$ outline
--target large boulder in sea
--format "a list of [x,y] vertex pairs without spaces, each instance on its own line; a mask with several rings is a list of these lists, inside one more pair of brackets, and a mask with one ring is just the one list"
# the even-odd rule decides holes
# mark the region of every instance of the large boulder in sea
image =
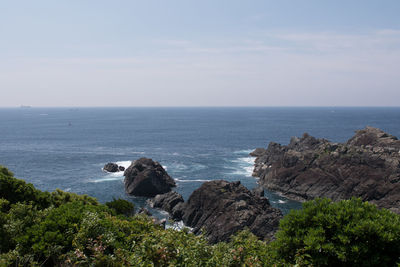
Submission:
[[115,163],[107,163],[103,168],[104,171],[111,172],[118,172],[119,170],[119,166]]
[[334,143],[324,139],[318,139],[305,133],[301,138],[293,137],[288,145],[282,145],[271,142],[266,150],[259,149],[252,154],[257,155],[253,175],[260,177],[260,183],[265,187],[271,190],[277,191],[289,198],[303,201],[321,197],[326,197],[336,200],[348,199],[352,197],[359,197],[363,200],[391,210],[400,214],[400,141],[394,136],[374,127],[367,127],[364,129],[357,131],[355,135],[345,143]]
[[229,182],[222,180],[213,180],[215,181],[206,182],[199,188],[194,191],[187,201],[183,203],[178,196],[169,193],[164,196],[157,196],[158,201],[163,200],[167,203],[159,203],[158,207],[167,207],[173,219],[178,220],[182,219],[185,225],[193,228],[193,233],[200,233],[203,228],[211,244],[222,241],[228,241],[231,235],[243,229],[247,228],[257,236],[263,239],[271,239],[278,227],[282,214],[279,210],[270,206],[268,199],[252,192],[238,182]]
[[125,170],[124,174],[125,178],[124,181],[125,185],[125,189],[128,194],[138,196],[153,197],[158,194],[162,194],[171,191],[172,187],[176,186],[175,182],[167,173],[164,169],[159,163],[148,158],[140,158],[140,159],[133,161],[131,165]]

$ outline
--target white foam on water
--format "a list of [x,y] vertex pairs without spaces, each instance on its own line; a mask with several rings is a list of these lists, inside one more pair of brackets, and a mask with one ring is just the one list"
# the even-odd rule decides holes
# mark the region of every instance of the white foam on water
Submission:
[[121,166],[125,168],[125,169],[129,167],[131,165],[132,161],[118,161],[115,163],[119,166]]
[[246,163],[252,165],[255,163],[255,157],[245,157],[237,159],[241,162]]
[[282,200],[278,200],[278,203],[283,204],[287,202],[287,201]]
[[104,182],[109,181],[113,181],[122,180],[123,178],[123,176],[120,176],[116,177],[118,176],[112,177],[108,176],[106,177],[93,180],[89,180],[89,182],[94,183]]
[[175,181],[180,182],[209,182],[213,180],[201,179],[192,179],[194,180],[186,179],[175,179]]
[[67,188],[62,191],[68,192],[71,191],[71,188]]
[[171,229],[175,230],[180,231],[186,228],[190,230],[188,231],[192,231],[194,229],[192,228],[191,228],[185,225],[182,220],[181,221],[175,222],[174,222],[171,224],[167,223],[165,227],[167,229]]
[[206,168],[206,166],[202,164],[198,163],[193,163],[195,164],[188,165],[181,163],[173,163],[168,166],[163,166],[165,170],[167,168],[172,171],[179,172],[185,172],[190,171],[188,172],[194,171],[198,171]]
[[242,175],[248,177],[252,177],[253,169],[254,169],[255,157],[241,157],[231,161],[237,166],[229,167],[230,168],[235,170],[230,174],[238,175]]

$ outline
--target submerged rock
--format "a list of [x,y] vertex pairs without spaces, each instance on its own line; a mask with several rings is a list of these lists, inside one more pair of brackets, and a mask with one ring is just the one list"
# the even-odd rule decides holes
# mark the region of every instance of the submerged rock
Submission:
[[126,169],[124,173],[125,179],[124,178],[125,189],[127,193],[131,195],[140,196],[153,197],[158,194],[162,194],[171,191],[172,187],[176,186],[175,181],[171,178],[160,164],[148,158],[141,158],[136,160]]
[[230,236],[240,230],[247,228],[257,236],[263,239],[268,239],[272,238],[279,225],[279,221],[282,216],[280,211],[270,206],[267,198],[254,194],[238,182],[229,182],[221,180],[206,182],[199,188],[192,193],[187,202],[183,202],[181,197],[177,192],[172,192],[156,197],[154,202],[157,203],[154,207],[160,207],[170,212],[173,219],[178,220],[182,219],[185,225],[193,228],[193,233],[200,233],[201,229],[205,229],[205,233],[211,243],[229,240]]
[[107,163],[103,168],[104,171],[111,172],[118,172],[119,170],[119,166],[115,163]]
[[263,154],[261,148],[252,153],[257,155],[253,176],[260,176],[260,183],[268,189],[280,192],[289,198],[300,200],[307,200],[319,197],[327,197],[335,200],[348,199],[354,196],[391,210],[400,214],[400,141],[395,137],[379,129],[367,126],[365,129],[357,131],[355,135],[345,143],[333,143],[323,139],[318,139],[306,134],[299,138],[293,137],[287,147],[271,142]]

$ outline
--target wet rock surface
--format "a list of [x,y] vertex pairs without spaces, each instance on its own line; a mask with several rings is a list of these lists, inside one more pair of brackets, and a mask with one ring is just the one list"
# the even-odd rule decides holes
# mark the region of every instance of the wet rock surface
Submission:
[[257,156],[253,176],[260,177],[260,183],[267,189],[283,193],[286,197],[301,201],[313,199],[319,197],[326,197],[336,200],[347,199],[355,196],[400,214],[400,141],[395,137],[379,129],[367,126],[365,129],[356,131],[356,134],[345,143],[334,143],[324,139],[318,139],[305,133],[301,138],[293,137],[287,146],[271,142],[267,149],[257,149],[250,154]]

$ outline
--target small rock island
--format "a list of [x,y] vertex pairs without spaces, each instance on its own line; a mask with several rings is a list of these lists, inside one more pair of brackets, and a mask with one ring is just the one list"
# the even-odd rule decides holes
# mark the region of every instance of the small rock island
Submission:
[[125,178],[124,181],[126,194],[127,193],[131,195],[149,197],[153,197],[158,194],[162,194],[171,191],[171,188],[176,186],[175,181],[172,179],[161,165],[161,164],[148,158],[140,158],[140,159],[133,161],[130,166],[126,169],[124,173]]

